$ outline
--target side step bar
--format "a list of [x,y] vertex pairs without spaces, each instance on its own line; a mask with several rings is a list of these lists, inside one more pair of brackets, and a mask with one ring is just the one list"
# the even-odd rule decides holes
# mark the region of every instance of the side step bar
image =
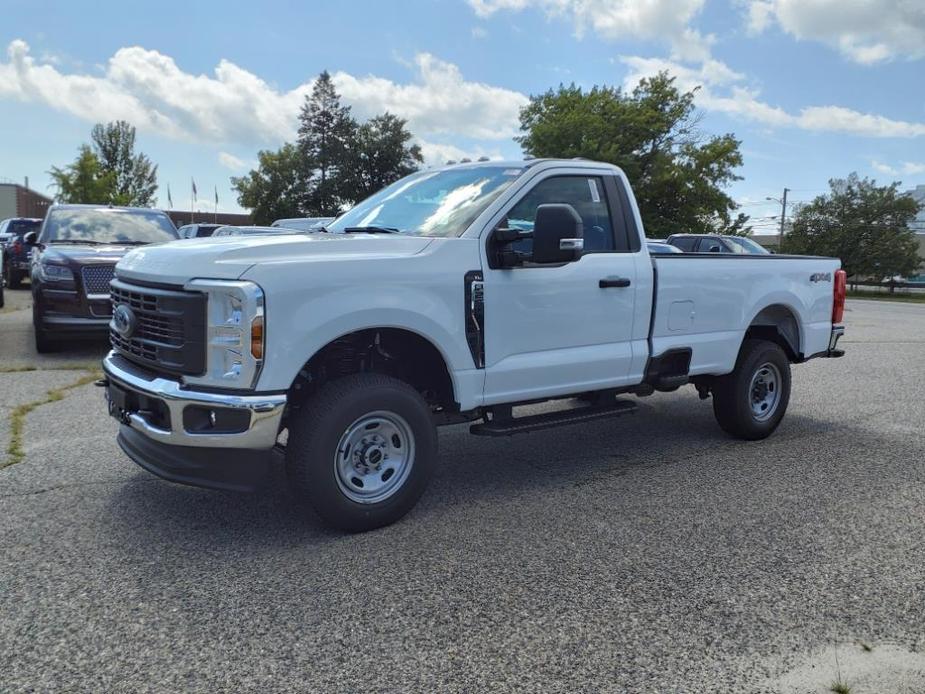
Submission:
[[583,407],[516,418],[508,417],[493,419],[469,426],[472,435],[499,437],[539,430],[563,425],[580,423],[635,413],[638,408],[636,403],[627,401],[617,401],[611,405]]

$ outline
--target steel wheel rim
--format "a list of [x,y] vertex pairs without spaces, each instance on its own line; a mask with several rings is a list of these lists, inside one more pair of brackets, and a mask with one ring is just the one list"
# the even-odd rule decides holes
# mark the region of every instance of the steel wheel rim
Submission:
[[406,482],[414,463],[415,443],[411,428],[405,419],[395,413],[387,411],[375,411],[366,414],[354,421],[341,436],[334,458],[335,478],[342,493],[349,499],[357,503],[370,504],[381,502],[395,494]]
[[780,402],[782,378],[781,373],[777,366],[768,361],[757,368],[752,378],[749,389],[749,395],[751,410],[755,421],[765,421],[771,418],[776,411]]

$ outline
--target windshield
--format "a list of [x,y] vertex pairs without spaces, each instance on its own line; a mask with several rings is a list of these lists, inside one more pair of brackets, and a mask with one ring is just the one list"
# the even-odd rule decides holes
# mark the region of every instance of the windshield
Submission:
[[523,169],[486,165],[434,171],[424,171],[407,176],[360,203],[326,227],[329,232],[338,233],[363,227],[392,228],[406,234],[447,237],[458,236],[522,173]]
[[726,240],[732,244],[732,248],[734,253],[755,254],[766,254],[770,253],[766,249],[756,242],[750,239],[742,237],[726,237]]
[[178,238],[177,232],[170,220],[163,212],[156,210],[64,207],[50,210],[40,239],[43,243],[66,242],[112,244],[141,244],[167,242]]
[[7,230],[7,233],[11,235],[15,235],[21,238],[22,236],[31,231],[38,231],[41,224],[41,220],[14,220],[9,223]]

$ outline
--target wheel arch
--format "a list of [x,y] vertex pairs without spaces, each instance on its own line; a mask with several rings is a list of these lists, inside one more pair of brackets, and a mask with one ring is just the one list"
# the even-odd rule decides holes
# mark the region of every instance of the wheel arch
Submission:
[[307,396],[321,383],[352,374],[365,372],[380,373],[398,378],[416,388],[428,402],[445,410],[458,410],[458,387],[454,379],[454,372],[444,351],[429,337],[413,329],[403,326],[381,325],[350,330],[330,339],[309,356],[292,381],[289,390],[296,399]]
[[792,362],[800,361],[802,353],[802,330],[798,316],[792,307],[782,303],[774,303],[764,307],[755,314],[749,324],[743,336],[742,344],[749,338],[762,339],[776,343],[784,350],[788,358]]

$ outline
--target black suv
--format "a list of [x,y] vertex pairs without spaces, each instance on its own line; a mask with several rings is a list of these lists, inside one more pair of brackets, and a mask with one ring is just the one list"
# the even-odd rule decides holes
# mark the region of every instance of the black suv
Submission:
[[708,253],[764,255],[770,252],[753,240],[745,237],[713,234],[675,234],[668,237],[667,243],[676,247],[686,253]]
[[11,289],[15,289],[20,286],[22,279],[29,276],[32,246],[24,239],[28,233],[38,231],[42,223],[42,219],[28,218],[13,218],[0,221],[0,242],[3,246],[3,261],[4,265],[2,275]]
[[171,241],[178,238],[176,229],[166,214],[160,210],[86,205],[53,205],[49,210],[38,235],[30,233],[35,245],[32,255],[31,276],[33,296],[33,320],[37,352],[50,352],[62,338],[108,336],[111,313],[110,286],[116,262],[135,246]]

